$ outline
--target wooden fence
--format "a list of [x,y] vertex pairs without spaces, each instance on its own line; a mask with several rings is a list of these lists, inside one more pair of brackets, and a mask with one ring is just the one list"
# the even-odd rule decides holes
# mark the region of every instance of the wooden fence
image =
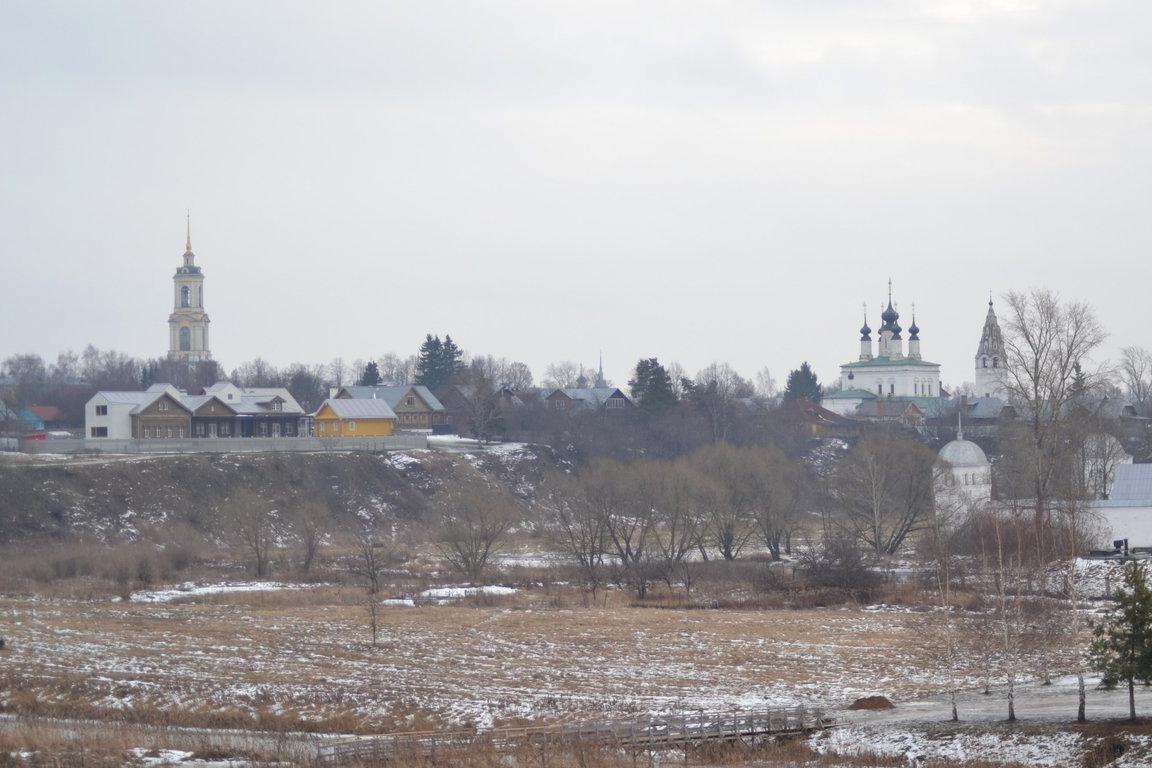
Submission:
[[385,761],[390,757],[464,749],[472,746],[508,750],[527,744],[570,744],[579,743],[643,750],[677,747],[706,742],[731,742],[775,735],[799,734],[828,727],[831,723],[822,710],[816,708],[794,707],[742,712],[705,713],[624,720],[492,729],[483,731],[436,731],[404,733],[369,737],[320,745],[319,760],[332,763]]

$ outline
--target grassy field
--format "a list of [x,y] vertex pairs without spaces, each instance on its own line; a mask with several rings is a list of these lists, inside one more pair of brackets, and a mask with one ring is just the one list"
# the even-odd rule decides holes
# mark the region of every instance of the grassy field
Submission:
[[561,588],[524,591],[508,598],[480,596],[454,604],[382,608],[379,644],[370,644],[362,590],[322,587],[295,591],[205,595],[171,603],[0,597],[0,610],[9,647],[3,655],[2,705],[9,712],[196,725],[239,725],[351,732],[499,724],[703,709],[751,708],[779,704],[843,705],[860,696],[879,693],[898,700],[942,690],[947,684],[930,643],[920,632],[924,615],[909,611],[847,609],[740,611],[626,607],[626,597],[616,593],[606,607],[582,608]]

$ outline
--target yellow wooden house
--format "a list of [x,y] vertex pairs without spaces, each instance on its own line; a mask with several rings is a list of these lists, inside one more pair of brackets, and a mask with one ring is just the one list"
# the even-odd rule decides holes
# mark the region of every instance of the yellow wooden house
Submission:
[[314,425],[313,432],[316,437],[380,437],[393,435],[398,417],[388,404],[383,399],[328,399],[313,415]]

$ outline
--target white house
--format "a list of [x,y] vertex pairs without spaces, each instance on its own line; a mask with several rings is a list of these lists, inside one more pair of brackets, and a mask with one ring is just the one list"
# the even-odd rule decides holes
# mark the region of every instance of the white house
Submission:
[[152,402],[162,393],[166,392],[178,399],[182,396],[181,392],[170,384],[154,384],[145,391],[98,391],[85,405],[85,437],[90,438],[129,439],[133,438],[131,416],[135,410]]

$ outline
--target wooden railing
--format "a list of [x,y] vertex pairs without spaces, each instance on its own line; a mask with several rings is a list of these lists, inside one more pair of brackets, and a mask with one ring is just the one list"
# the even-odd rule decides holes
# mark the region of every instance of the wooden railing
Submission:
[[621,720],[491,729],[483,731],[438,731],[416,732],[367,737],[319,746],[319,759],[333,763],[384,759],[401,754],[426,754],[481,745],[498,749],[509,749],[526,744],[583,742],[645,750],[711,741],[732,741],[779,734],[802,733],[827,727],[832,723],[819,708],[792,707],[740,712],[706,713]]

